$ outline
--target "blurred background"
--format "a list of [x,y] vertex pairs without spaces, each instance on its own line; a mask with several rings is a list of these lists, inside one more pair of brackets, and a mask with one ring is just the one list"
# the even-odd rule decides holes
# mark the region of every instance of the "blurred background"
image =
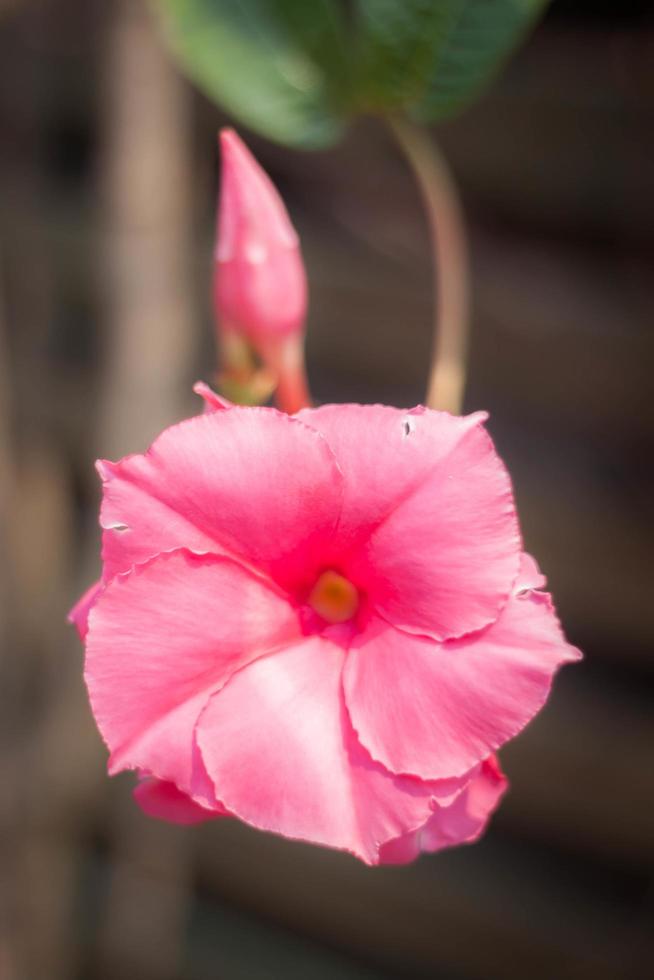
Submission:
[[[0,5],[0,594],[0,979],[5,980],[202,980],[431,977],[446,980],[640,980],[653,975],[654,639],[654,407],[654,20],[650,3],[554,2],[542,24],[487,95],[460,119],[438,128],[440,142],[458,178],[469,222],[473,265],[474,321],[466,410],[489,409],[490,430],[513,476],[527,546],[546,571],[569,637],[585,651],[586,661],[561,673],[547,708],[501,757],[513,787],[483,842],[398,868],[369,870],[348,856],[277,839],[225,820],[188,831],[147,820],[132,803],[129,774],[110,781],[81,680],[82,650],[64,614],[99,569],[98,486],[92,460],[142,450],[162,427],[198,409],[189,384],[216,371],[209,286],[217,181],[216,131],[227,119],[178,74],[143,0],[1,0]],[[283,193],[301,236],[310,279],[309,370],[316,399],[417,403],[423,399],[432,333],[429,237],[412,176],[386,131],[372,120],[357,124],[338,148],[313,154],[286,150],[239,129]]]

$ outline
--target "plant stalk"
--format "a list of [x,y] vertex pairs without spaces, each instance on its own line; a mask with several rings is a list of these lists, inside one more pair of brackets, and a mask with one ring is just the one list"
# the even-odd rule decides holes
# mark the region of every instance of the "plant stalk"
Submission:
[[307,379],[304,348],[304,337],[294,336],[260,349],[264,362],[273,372],[277,380],[277,386],[275,392],[275,402],[280,411],[293,415],[302,408],[311,407],[312,401]]
[[404,117],[394,116],[388,122],[417,179],[429,221],[433,251],[435,298],[435,327],[426,403],[430,407],[460,415],[464,396],[469,335],[470,302],[468,253],[463,212],[455,182],[445,160],[427,131]]

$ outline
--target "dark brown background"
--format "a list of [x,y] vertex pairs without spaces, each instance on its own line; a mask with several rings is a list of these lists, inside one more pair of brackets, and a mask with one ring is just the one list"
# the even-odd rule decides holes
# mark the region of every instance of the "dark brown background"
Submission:
[[[502,756],[513,788],[484,842],[395,869],[369,870],[342,855],[279,840],[226,821],[189,832],[144,819],[130,801],[130,776],[109,781],[81,681],[81,646],[63,620],[68,606],[98,570],[97,485],[91,461],[142,449],[160,428],[194,409],[189,383],[214,371],[209,284],[216,178],[215,132],[224,118],[176,73],[140,0],[4,0],[0,5],[0,580],[2,659],[0,777],[0,977],[4,980],[351,978],[430,977],[452,980],[609,980],[652,976],[653,631],[654,345],[654,30],[649,4],[558,4],[491,93],[466,116],[440,130],[441,142],[461,183],[472,243],[475,311],[467,409],[488,408],[492,433],[513,474],[526,542],[546,570],[570,638],[587,652],[584,664],[563,671],[546,710]],[[359,124],[340,147],[314,156],[285,150],[243,133],[281,188],[302,235],[311,286],[309,367],[317,399],[414,403],[423,398],[430,339],[429,249],[418,197],[400,154],[373,121]]]

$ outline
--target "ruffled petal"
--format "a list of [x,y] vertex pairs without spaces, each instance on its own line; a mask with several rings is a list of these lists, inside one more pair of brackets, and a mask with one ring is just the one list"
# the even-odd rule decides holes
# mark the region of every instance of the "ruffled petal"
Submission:
[[115,464],[102,462],[98,465],[105,486],[101,514],[106,579],[162,552],[182,547],[198,552],[228,554],[269,573],[289,588],[312,572],[339,517],[343,481],[325,439],[309,427],[272,409],[233,408],[194,417],[163,432],[145,455],[130,456]]
[[389,841],[380,848],[379,859],[379,865],[403,865],[410,864],[421,855],[420,838],[422,827],[416,830]]
[[157,779],[152,777],[146,777],[141,779],[133,791],[134,798],[144,813],[153,818],[182,825],[193,825],[226,815],[222,808],[214,810],[201,806],[179,790],[174,783]]
[[381,406],[344,405],[304,411],[299,416],[325,435],[343,472],[346,486],[338,533],[333,542],[334,563],[362,589],[378,612],[398,627],[441,640],[463,635],[492,623],[508,597],[518,571],[520,542],[510,479],[481,423],[487,418],[482,414],[461,418],[423,408],[408,412]]
[[195,383],[192,390],[203,399],[205,413],[211,413],[217,411],[221,411],[235,407],[233,403],[216,392],[207,384],[201,381]]
[[543,590],[546,586],[547,582],[546,578],[541,572],[536,560],[530,555],[526,553],[522,553],[520,563],[519,573],[514,586],[514,594],[530,590]]
[[442,644],[396,630],[380,620],[372,620],[366,632],[353,639],[344,672],[344,687],[347,706],[357,735],[370,754],[392,772],[413,774],[423,779],[440,779],[463,774],[519,732],[545,703],[556,667],[581,656],[576,649],[566,643],[548,595],[537,592],[526,592],[511,599],[495,624],[471,636]]
[[380,850],[380,864],[406,864],[412,862],[423,852],[433,852],[449,847],[472,842],[478,839],[486,828],[489,818],[496,808],[508,786],[508,781],[501,771],[495,757],[489,757],[480,768],[478,774],[458,797],[448,805],[435,807],[435,811],[422,828],[388,842]]
[[491,757],[484,762],[478,777],[448,806],[436,808],[435,813],[427,823],[421,835],[421,849],[427,852],[434,852],[444,848],[464,843],[470,843],[478,839],[484,831],[490,817],[497,807],[508,786],[508,780],[502,772],[495,757]]
[[98,581],[89,587],[83,594],[67,615],[67,620],[75,626],[80,637],[83,641],[87,633],[88,629],[88,619],[90,611],[102,590],[103,586],[102,582]]
[[338,529],[340,546],[349,541],[359,543],[370,535],[408,495],[428,479],[433,467],[449,455],[470,429],[475,427],[487,417],[482,412],[465,418],[418,408],[407,411],[383,405],[330,404],[314,409],[303,409],[296,417],[323,434],[330,446],[343,473],[344,483],[343,505]]
[[351,852],[370,864],[378,863],[379,845],[423,824],[431,812],[432,787],[418,780],[394,777],[372,761],[355,738],[342,699],[341,676],[345,651],[325,636],[312,636],[295,646],[255,662],[233,676],[227,685],[211,698],[198,723],[197,739],[209,776],[214,780],[216,795],[231,813],[257,828]]
[[300,636],[297,615],[286,599],[232,560],[217,556],[199,556],[182,551],[165,554],[111,581],[91,611],[85,674],[95,720],[110,750],[110,772],[131,768],[142,769],[161,779],[173,781],[181,791],[203,798],[197,786],[198,762],[194,745],[194,728],[199,715],[211,693],[227,681],[233,672],[258,656]]

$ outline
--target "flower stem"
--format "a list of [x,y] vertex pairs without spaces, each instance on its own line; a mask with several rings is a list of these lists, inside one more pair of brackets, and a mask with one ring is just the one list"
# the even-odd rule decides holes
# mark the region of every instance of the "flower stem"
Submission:
[[312,402],[307,380],[303,337],[294,335],[277,342],[259,345],[259,351],[267,367],[271,369],[276,379],[275,402],[279,410],[292,415],[303,408],[310,407]]
[[430,374],[426,402],[430,407],[460,414],[465,386],[469,328],[469,285],[468,254],[462,208],[453,178],[445,160],[427,131],[404,117],[394,116],[388,119],[388,123],[411,166],[420,188],[429,221],[433,246],[434,280],[436,292],[435,313],[435,327]]

